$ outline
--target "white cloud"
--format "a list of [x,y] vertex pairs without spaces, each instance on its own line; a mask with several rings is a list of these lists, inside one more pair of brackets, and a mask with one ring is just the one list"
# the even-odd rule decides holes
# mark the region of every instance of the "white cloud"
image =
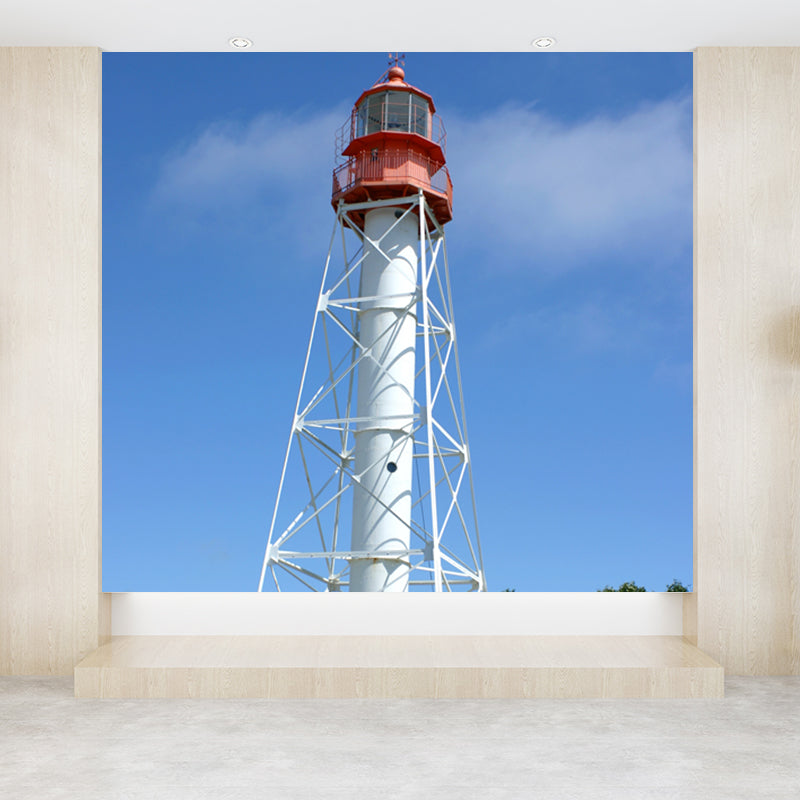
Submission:
[[329,204],[335,133],[347,116],[346,107],[305,115],[263,114],[246,123],[221,122],[210,125],[192,140],[176,148],[164,158],[151,199],[153,209],[190,225],[212,225],[227,230],[242,223],[293,247],[318,253],[323,257],[333,218]]
[[[646,105],[620,118],[602,117],[567,123],[534,108],[506,106],[474,116],[448,114],[448,162],[455,186],[454,246],[478,251],[492,259],[493,267],[514,266],[555,273],[609,256],[628,263],[672,258],[691,246],[691,101],[686,97]],[[165,158],[152,198],[155,210],[198,225],[259,225],[270,235],[303,251],[321,252],[327,244],[333,217],[329,204],[330,177],[334,162],[334,135],[350,109],[342,106],[308,115],[265,113],[245,124],[215,123]]]
[[531,107],[506,107],[475,117],[449,117],[448,160],[455,187],[454,205],[460,243],[467,235],[473,246],[498,255],[498,262],[523,263],[536,271],[556,272],[602,256],[628,261],[675,256],[691,246],[692,155],[690,98],[684,97],[646,105],[620,118],[602,117],[567,124]]
[[156,192],[162,199],[173,199],[191,205],[211,203],[221,197],[227,200],[250,195],[266,188],[290,186],[299,181],[301,186],[327,172],[332,163],[334,152],[334,132],[343,121],[344,113],[330,111],[319,115],[291,117],[275,113],[262,114],[245,125],[227,122],[212,124],[193,141],[172,153],[164,162]]

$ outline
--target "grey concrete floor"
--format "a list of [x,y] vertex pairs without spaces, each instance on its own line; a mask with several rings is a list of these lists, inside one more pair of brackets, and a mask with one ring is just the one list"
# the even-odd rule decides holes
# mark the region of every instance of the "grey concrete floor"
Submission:
[[74,700],[71,678],[0,678],[0,798],[11,800],[78,798],[82,800],[287,800],[317,798],[336,800],[479,798],[490,800],[603,800],[627,797],[637,800],[745,800],[800,800],[800,678],[727,678],[725,700],[343,701],[199,700]]

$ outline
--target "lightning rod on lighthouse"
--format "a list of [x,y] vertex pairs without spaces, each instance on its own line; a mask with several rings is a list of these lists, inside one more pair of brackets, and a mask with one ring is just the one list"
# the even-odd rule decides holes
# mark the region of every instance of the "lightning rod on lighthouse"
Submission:
[[397,59],[377,83],[362,93],[337,137],[337,156],[342,161],[333,172],[332,204],[336,213],[261,571],[259,592],[269,577],[277,591],[302,588],[318,591],[486,590],[477,519],[443,225],[452,219],[452,185],[445,161],[445,132],[430,96],[407,82]]

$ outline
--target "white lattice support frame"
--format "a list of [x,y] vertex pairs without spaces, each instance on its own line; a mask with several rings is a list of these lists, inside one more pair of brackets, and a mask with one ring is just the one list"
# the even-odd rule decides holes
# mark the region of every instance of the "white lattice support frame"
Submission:
[[[327,255],[261,571],[258,590],[262,592],[268,570],[278,591],[280,570],[312,591],[387,589],[386,581],[352,581],[351,566],[368,560],[400,575],[402,590],[422,586],[438,592],[465,588],[486,591],[478,528],[444,233],[421,192],[407,197],[347,204],[340,201]],[[349,517],[357,527],[364,518],[377,519],[394,535],[388,546],[381,536],[355,535],[349,548],[341,548],[342,526]],[[387,492],[374,478],[391,464],[397,469],[404,450],[408,445],[401,488]],[[404,246],[406,267],[401,281],[375,282],[376,267],[383,259],[390,270]],[[357,374],[361,387],[367,382],[393,401],[356,403],[354,388]],[[356,432],[391,431],[392,436],[375,437],[356,459]],[[371,333],[361,331],[370,309],[392,310]],[[378,233],[370,237],[360,219],[380,209]],[[337,238],[341,238],[342,270],[334,269]],[[408,239],[408,219],[415,214],[418,236]],[[409,502],[395,500],[410,488]],[[393,224],[385,212],[397,209]],[[319,350],[325,353],[319,364],[313,361]],[[462,498],[466,492],[470,495],[468,512]],[[348,253],[348,237],[358,245]],[[374,287],[394,287],[387,295]],[[413,245],[416,255],[412,258],[406,247]],[[405,357],[405,366],[398,372],[398,363]],[[346,514],[350,503],[355,513]]]

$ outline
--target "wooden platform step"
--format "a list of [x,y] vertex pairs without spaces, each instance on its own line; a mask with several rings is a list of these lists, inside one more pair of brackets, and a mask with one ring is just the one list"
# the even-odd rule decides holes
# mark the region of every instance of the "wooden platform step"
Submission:
[[723,667],[680,636],[293,636],[118,636],[82,660],[75,668],[75,696],[90,698],[498,698],[718,698],[723,696]]

